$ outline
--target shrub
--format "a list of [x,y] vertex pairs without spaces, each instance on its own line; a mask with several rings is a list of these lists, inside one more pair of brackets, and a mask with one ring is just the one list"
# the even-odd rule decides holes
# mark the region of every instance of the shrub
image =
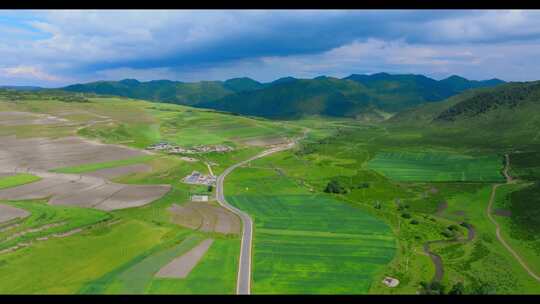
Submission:
[[327,185],[325,189],[324,188],[324,192],[329,193],[339,193],[337,194],[347,193],[347,190],[336,180],[331,180]]
[[412,217],[411,216],[409,213],[403,213],[401,216],[404,218],[408,219]]
[[449,230],[443,230],[445,231],[441,232],[442,235],[448,238],[454,237],[454,232]]
[[416,220],[414,219],[409,222],[414,225],[418,225],[420,223]]
[[449,226],[448,225],[448,230],[453,231],[458,231],[459,229],[457,225],[453,224]]

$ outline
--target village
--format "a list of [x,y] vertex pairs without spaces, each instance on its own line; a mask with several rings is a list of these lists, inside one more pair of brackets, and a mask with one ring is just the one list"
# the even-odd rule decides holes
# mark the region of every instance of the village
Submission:
[[225,145],[203,145],[197,146],[190,148],[186,148],[179,146],[166,142],[159,142],[161,143],[154,144],[147,147],[146,150],[163,151],[172,154],[199,154],[204,153],[217,152],[222,153],[232,151],[233,149],[232,147]]

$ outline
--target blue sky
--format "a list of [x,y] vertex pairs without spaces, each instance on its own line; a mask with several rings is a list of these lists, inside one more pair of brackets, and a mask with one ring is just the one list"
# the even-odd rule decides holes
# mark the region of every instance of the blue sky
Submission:
[[321,75],[344,77],[353,73],[366,74],[381,72],[422,74],[439,79],[455,74],[471,79],[498,78],[509,81],[540,80],[540,11],[500,10],[465,11],[457,10],[243,10],[149,10],[74,11],[70,10],[44,11],[4,10],[0,12],[0,85],[34,85],[55,87],[81,82],[135,78],[140,80],[167,79],[184,81],[219,80],[246,76],[261,81],[270,81],[286,76],[309,78]]

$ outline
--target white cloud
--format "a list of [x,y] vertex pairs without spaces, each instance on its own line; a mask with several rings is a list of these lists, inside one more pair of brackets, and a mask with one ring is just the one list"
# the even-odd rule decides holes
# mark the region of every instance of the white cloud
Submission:
[[50,82],[53,82],[61,80],[61,78],[47,73],[41,69],[37,67],[33,66],[29,66],[19,65],[20,66],[9,67],[0,69],[0,71],[3,75],[3,76],[8,78],[10,77],[28,79],[32,79]]

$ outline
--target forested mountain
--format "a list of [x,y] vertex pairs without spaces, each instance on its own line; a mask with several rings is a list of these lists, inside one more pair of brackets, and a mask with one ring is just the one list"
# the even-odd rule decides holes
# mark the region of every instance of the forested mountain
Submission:
[[351,75],[342,79],[331,77],[321,76],[311,79],[299,79],[291,77],[284,77],[268,83],[261,83],[249,78],[236,78],[225,81],[205,81],[189,83],[165,80],[142,82],[132,79],[127,79],[120,81],[104,81],[66,86],[63,90],[74,92],[90,92],[98,94],[113,95],[201,107],[243,114],[273,118],[295,118],[311,114],[344,117],[355,117],[362,114],[367,110],[377,109],[387,112],[397,112],[424,103],[439,101],[469,89],[494,86],[504,82],[496,79],[485,81],[472,81],[456,76],[439,81],[420,75],[392,75],[384,73],[369,75]]

